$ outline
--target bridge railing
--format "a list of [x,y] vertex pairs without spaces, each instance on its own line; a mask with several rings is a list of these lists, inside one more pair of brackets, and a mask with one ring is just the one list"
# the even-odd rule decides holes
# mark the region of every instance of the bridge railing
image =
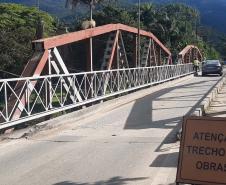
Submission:
[[[193,73],[193,68],[192,64],[180,64],[178,65],[170,65],[150,67],[130,68],[114,70],[99,71],[79,73],[64,75],[52,75],[36,77],[5,79],[0,80],[0,129],[15,125],[20,123],[39,118],[55,113],[80,106],[127,92],[167,81]],[[15,116],[17,112],[23,112],[19,116]],[[16,83],[18,88],[16,90],[15,88]]]

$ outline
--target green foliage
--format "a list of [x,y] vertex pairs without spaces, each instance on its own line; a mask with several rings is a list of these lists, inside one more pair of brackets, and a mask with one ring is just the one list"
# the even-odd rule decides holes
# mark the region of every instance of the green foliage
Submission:
[[[186,6],[182,4],[173,4],[159,5],[148,3],[143,3],[141,7],[141,27],[146,30],[151,32],[159,38],[171,51],[175,57],[186,45],[191,44],[199,45],[206,57],[219,57],[219,53],[211,46],[203,41],[201,37],[197,35],[197,29],[200,22],[200,16],[198,11],[190,7]],[[100,11],[95,14],[94,17],[98,25],[102,25],[112,23],[121,23],[137,27],[137,6],[123,8],[119,6],[115,5],[107,5]]]
[[2,3],[0,6],[0,61],[1,65],[0,66],[0,70],[4,70],[12,72],[17,74],[21,74],[23,68],[32,54],[31,41],[35,39],[36,26],[39,18],[41,18],[44,22],[44,26],[45,30],[44,34],[45,36],[54,35],[56,27],[54,18],[46,13],[40,11],[35,8],[26,7],[21,5],[13,4],[6,4]]
[[21,27],[32,29],[31,31],[34,32],[35,25],[36,25],[39,18],[41,18],[45,23],[45,31],[46,35],[50,35],[49,34],[54,32],[55,31],[54,18],[52,17],[48,14],[44,12],[42,12],[35,8],[22,6],[23,5],[14,4],[10,4],[2,3],[4,4],[0,4],[0,29],[3,30],[9,30],[11,31],[17,29]]
[[120,23],[132,26],[137,26],[137,22],[133,15],[131,14],[132,12],[127,10],[124,8],[119,8],[118,6],[114,5],[110,5],[106,6],[101,10],[97,12],[94,16],[95,21],[96,21],[98,26],[101,25],[112,23]]
[[200,41],[196,43],[196,44],[200,50],[201,50],[203,54],[206,59],[219,59],[220,57],[219,51],[218,53],[216,50],[216,49],[205,42],[201,40]]
[[196,34],[196,29],[199,22],[199,14],[196,10],[186,6],[182,4],[174,4],[158,5],[147,3],[141,5],[141,20],[144,26],[143,28],[151,32],[159,38],[171,51],[175,57],[186,45],[191,44],[197,44],[202,41]]
[[226,60],[226,35],[216,31],[216,30],[213,29],[206,26],[201,26],[198,31],[200,36],[202,37],[205,42],[213,48],[219,53],[220,53],[220,57],[225,60]]

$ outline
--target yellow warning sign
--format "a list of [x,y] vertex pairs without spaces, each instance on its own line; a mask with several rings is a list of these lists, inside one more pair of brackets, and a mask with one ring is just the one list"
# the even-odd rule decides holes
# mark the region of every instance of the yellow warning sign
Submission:
[[179,160],[178,166],[177,177],[177,182],[180,183],[201,184],[210,185],[219,185],[226,184],[226,118],[196,117],[188,117],[184,119],[181,141]]

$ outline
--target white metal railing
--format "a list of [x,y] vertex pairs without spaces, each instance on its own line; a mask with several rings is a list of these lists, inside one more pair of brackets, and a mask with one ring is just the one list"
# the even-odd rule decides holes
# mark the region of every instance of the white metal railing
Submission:
[[0,80],[0,129],[38,118],[54,113],[66,110],[92,102],[144,87],[174,79],[186,75],[193,73],[193,68],[192,64],[181,64],[177,65],[170,65],[150,67],[135,68],[101,71],[78,73],[63,75],[52,75],[36,77],[5,79]]

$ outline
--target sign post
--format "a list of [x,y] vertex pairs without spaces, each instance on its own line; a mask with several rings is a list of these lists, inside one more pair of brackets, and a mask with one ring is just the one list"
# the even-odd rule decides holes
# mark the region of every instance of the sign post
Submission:
[[226,118],[197,117],[185,117],[184,120],[182,134],[178,166],[176,183],[181,183],[196,184],[209,185],[226,185]]

